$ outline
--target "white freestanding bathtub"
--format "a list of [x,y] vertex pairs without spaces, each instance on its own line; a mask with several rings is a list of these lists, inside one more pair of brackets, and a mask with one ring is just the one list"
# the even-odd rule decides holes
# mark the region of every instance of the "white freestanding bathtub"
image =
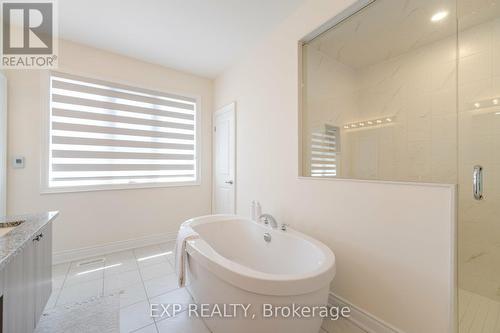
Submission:
[[[226,304],[242,304],[250,307],[246,317],[241,310],[235,318],[234,312],[228,311],[229,316],[216,315],[209,318],[202,318],[213,333],[318,333],[322,320],[320,316],[296,318],[278,311],[278,317],[269,317],[269,304],[291,308],[294,304],[302,306],[323,306],[327,304],[330,283],[335,276],[335,257],[331,250],[320,242],[290,228],[284,231],[233,215],[211,215],[188,220],[184,224],[193,228],[199,235],[198,239],[188,241],[186,248],[188,255],[187,274],[188,288],[197,304],[216,304],[221,308]],[[267,242],[263,239],[265,233],[271,234],[271,241]],[[263,311],[263,306],[267,306],[267,312]]]

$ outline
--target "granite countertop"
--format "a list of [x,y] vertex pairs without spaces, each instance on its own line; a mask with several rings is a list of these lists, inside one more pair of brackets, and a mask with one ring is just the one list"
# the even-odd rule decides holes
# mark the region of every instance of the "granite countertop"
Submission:
[[26,221],[16,227],[6,234],[0,237],[0,270],[4,268],[12,258],[24,248],[36,233],[42,229],[47,224],[56,218],[60,212],[56,211],[42,213],[21,215],[6,217],[0,217],[0,223],[9,223],[19,221]]

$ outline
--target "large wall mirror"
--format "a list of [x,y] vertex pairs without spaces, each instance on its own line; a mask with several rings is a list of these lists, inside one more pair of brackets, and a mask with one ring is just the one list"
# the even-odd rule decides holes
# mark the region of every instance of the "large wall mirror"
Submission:
[[404,1],[398,0],[377,0],[366,5],[350,8],[321,32],[303,42],[301,48],[301,176],[376,180],[457,183],[457,26],[455,1],[437,0]]

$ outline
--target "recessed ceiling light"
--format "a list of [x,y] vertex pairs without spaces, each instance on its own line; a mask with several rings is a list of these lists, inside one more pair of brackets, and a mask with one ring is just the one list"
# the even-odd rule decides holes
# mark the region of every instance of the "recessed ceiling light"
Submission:
[[478,108],[482,105],[478,102],[477,102],[473,105],[477,108]]
[[446,18],[448,15],[449,14],[448,11],[440,11],[436,13],[431,17],[431,21],[433,22],[437,22],[442,20]]
[[497,105],[499,102],[499,100],[497,99],[493,99],[492,101],[494,105]]

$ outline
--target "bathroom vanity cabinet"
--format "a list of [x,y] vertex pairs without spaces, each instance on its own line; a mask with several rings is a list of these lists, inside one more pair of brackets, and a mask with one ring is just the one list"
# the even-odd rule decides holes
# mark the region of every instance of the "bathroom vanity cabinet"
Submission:
[[[27,221],[15,229],[23,227],[22,234],[27,239],[16,249],[12,249],[13,253],[6,264],[1,266],[0,276],[1,304],[1,333],[33,333],[52,292],[52,221],[48,219],[47,223],[38,223],[39,228],[32,228],[34,232],[30,235],[30,227],[24,224],[33,222],[37,225],[37,221]],[[8,237],[12,233],[17,233],[13,230],[1,238]],[[3,245],[0,239],[0,253]]]

